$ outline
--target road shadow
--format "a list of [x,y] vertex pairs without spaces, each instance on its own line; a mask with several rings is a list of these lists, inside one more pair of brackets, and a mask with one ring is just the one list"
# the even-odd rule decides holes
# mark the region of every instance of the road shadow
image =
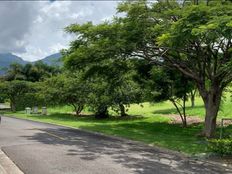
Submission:
[[[141,174],[152,174],[157,173],[161,174],[174,173],[198,173],[202,174],[231,173],[232,171],[227,172],[223,167],[211,164],[206,162],[191,160],[187,157],[183,155],[171,151],[145,145],[141,143],[116,138],[92,133],[84,131],[59,127],[41,129],[32,136],[23,136],[30,140],[36,141],[43,144],[52,145],[64,145],[69,147],[66,155],[88,161],[92,161],[108,156],[113,162],[121,164],[125,167],[130,169],[136,173]],[[148,126],[156,126],[152,124]]]

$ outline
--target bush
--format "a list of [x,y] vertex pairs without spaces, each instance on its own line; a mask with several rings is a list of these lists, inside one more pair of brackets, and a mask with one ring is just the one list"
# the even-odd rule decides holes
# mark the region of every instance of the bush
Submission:
[[23,110],[27,107],[31,107],[31,108],[35,106],[42,107],[44,103],[43,99],[38,96],[34,93],[27,93],[23,95],[19,97],[18,96],[15,104],[16,105],[16,109],[17,111],[22,110]]
[[209,151],[219,154],[222,156],[225,155],[232,155],[232,139],[211,139],[209,140],[208,141],[208,147]]

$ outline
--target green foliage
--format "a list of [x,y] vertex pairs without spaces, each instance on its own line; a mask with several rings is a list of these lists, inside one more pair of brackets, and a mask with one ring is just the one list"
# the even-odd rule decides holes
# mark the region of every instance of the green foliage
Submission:
[[[96,25],[89,23],[82,25],[70,25],[67,29],[68,32],[76,34],[77,39],[71,43],[69,50],[65,51],[65,66],[72,69],[88,66],[93,63],[100,64],[105,60],[115,61],[129,59],[145,59],[155,64],[174,68],[189,78],[193,79],[204,101],[207,112],[206,117],[214,117],[210,120],[216,120],[221,100],[222,91],[232,80],[232,76],[231,59],[232,53],[230,49],[232,45],[231,41],[232,35],[231,21],[232,19],[232,7],[231,2],[219,2],[203,1],[197,0],[192,2],[180,3],[176,1],[166,1],[150,2],[143,0],[138,1],[129,1],[121,3],[118,7],[118,12],[124,14],[120,17],[116,17],[111,21]],[[205,130],[206,136],[212,136],[215,130],[216,121],[212,123],[206,122],[212,129]],[[157,94],[161,91],[155,91]]]
[[4,75],[4,80],[10,81],[15,80],[21,80],[35,82],[43,80],[46,78],[51,77],[52,75],[60,73],[60,69],[57,67],[50,66],[45,64],[41,61],[39,61],[34,64],[27,64],[23,66],[24,65],[16,64],[12,64],[8,70],[5,76]]
[[[97,113],[99,108],[110,107],[115,111],[121,113],[121,115],[125,114],[123,110],[125,106],[128,106],[132,103],[139,103],[142,97],[141,94],[141,90],[139,86],[132,80],[133,73],[127,69],[125,63],[114,62],[112,63],[107,62],[106,64],[99,66],[92,66],[87,73],[89,79],[91,83],[91,92],[89,96],[89,104]],[[88,74],[91,74],[90,77]]]
[[46,103],[49,104],[55,105],[68,104],[72,106],[77,115],[79,115],[83,108],[88,102],[88,96],[91,90],[90,86],[87,80],[82,80],[82,74],[80,73],[64,73],[57,76],[54,76],[45,80],[41,85],[40,93],[43,97]]
[[24,103],[24,97],[31,92],[33,92],[33,87],[31,82],[15,80],[13,81],[5,81],[0,83],[0,92],[4,94],[5,94],[10,101],[12,111],[15,111],[23,108],[20,106],[26,106],[22,104]]
[[39,107],[45,106],[44,97],[43,99],[40,95],[41,83],[37,82],[27,82],[28,88],[26,92],[22,95],[19,96],[17,100],[16,106],[16,110],[23,110],[27,107],[31,107],[32,108],[36,106]]
[[45,104],[43,99],[39,93],[40,87],[40,83],[37,81],[41,81],[54,75],[55,74],[60,73],[60,69],[56,67],[49,66],[40,61],[39,61],[34,64],[28,64],[24,65],[16,64],[12,64],[8,70],[5,76],[4,75],[2,79],[2,83],[0,84],[1,98],[3,100],[9,99],[11,104],[11,108],[13,111],[17,110],[21,110],[25,108],[26,107],[41,106]]
[[181,99],[186,95],[192,91],[194,87],[194,85],[193,81],[182,74],[172,69],[168,69],[156,67],[154,67],[151,71],[150,89],[153,93],[154,101],[163,101],[173,99]]
[[[171,44],[170,46],[177,48],[182,47],[190,47],[190,44],[194,41],[199,41],[203,44],[213,44],[220,41],[223,38],[230,38],[232,29],[229,25],[232,17],[231,9],[231,5],[225,5],[219,4],[221,5],[213,6],[200,5],[196,6],[188,6],[175,12],[182,18],[176,22],[172,24],[171,28],[160,37],[159,36],[158,42],[162,44],[166,43],[166,45]],[[193,51],[195,50],[190,50]]]
[[[105,23],[95,26],[91,23],[87,23],[83,25],[79,25],[73,24],[66,28],[67,32],[74,33],[77,35],[77,40],[72,41],[69,49],[63,51],[64,59],[66,68],[70,70],[71,69],[74,71],[81,71],[84,75],[84,81],[87,80],[90,85],[91,91],[88,96],[89,100],[89,104],[95,112],[99,115],[107,115],[107,108],[112,107],[116,111],[120,111],[122,115],[126,115],[123,113],[125,110],[124,105],[129,106],[130,103],[137,103],[141,101],[141,97],[139,87],[132,79],[133,73],[133,64],[129,61],[125,61],[120,59],[115,56],[120,50],[121,45],[120,41],[116,43],[114,39],[108,39],[108,37],[113,37],[117,38],[118,24],[110,25],[109,23]],[[104,39],[98,39],[102,37]]]
[[7,100],[7,95],[3,93],[1,93],[0,96],[0,103],[5,103]]
[[227,155],[232,155],[232,139],[211,139],[209,140],[208,141],[208,150],[215,153],[222,155],[220,156]]

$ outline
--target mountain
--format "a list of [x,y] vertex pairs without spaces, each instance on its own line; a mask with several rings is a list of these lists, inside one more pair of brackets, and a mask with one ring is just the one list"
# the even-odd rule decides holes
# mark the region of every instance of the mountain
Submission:
[[61,54],[59,53],[55,53],[57,54],[53,54],[44,58],[41,60],[39,60],[46,64],[51,65],[55,65],[59,66],[62,65],[62,61],[60,60],[61,58]]
[[[24,65],[28,63],[34,63],[38,61],[32,62],[26,61],[19,57],[11,53],[0,53],[0,75],[4,74],[9,67],[12,63],[18,63]],[[41,61],[44,63],[49,65],[60,66],[62,65],[62,61],[60,60],[61,56],[61,54],[60,53],[56,53],[48,56],[40,60]]]
[[25,61],[21,58],[17,56],[10,53],[0,53],[0,74],[3,74],[9,66],[13,63],[18,63],[24,65],[27,63],[30,63],[26,61]]
[[21,58],[17,56],[10,53],[0,53],[0,66],[4,67],[8,66],[13,63],[18,63],[23,65],[25,64],[29,62],[25,61]]

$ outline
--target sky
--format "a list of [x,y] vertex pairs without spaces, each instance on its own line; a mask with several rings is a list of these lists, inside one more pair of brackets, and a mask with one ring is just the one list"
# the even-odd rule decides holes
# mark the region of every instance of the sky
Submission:
[[70,41],[76,38],[72,35],[64,32],[64,28],[69,25],[75,23],[81,24],[90,21],[94,23],[100,23],[113,17],[116,13],[117,1],[85,1],[80,1],[10,1],[0,1],[0,42],[0,53],[12,53],[24,59],[24,60],[33,61],[41,59],[47,56],[59,52],[62,48],[67,48]]

